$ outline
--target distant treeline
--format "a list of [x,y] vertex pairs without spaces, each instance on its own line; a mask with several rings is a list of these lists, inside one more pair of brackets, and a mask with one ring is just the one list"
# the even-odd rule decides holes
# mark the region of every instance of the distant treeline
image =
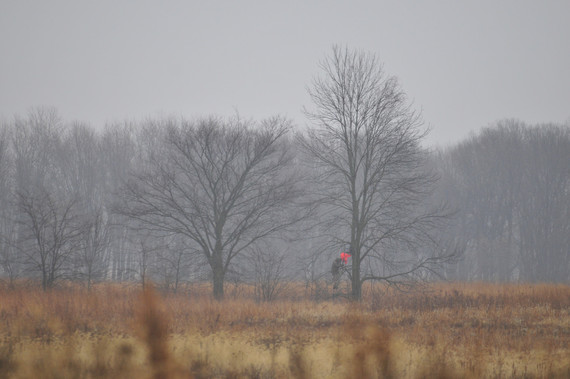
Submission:
[[[310,212],[311,196],[311,168],[291,137],[281,137],[293,130],[287,120],[276,118],[259,122],[239,120],[228,122],[212,119],[195,122],[167,119],[113,124],[100,131],[80,122],[65,122],[54,109],[37,108],[24,117],[15,117],[0,127],[0,276],[7,284],[24,277],[40,281],[45,289],[64,279],[79,280],[89,286],[100,280],[154,282],[176,291],[181,282],[209,279],[222,274],[222,283],[248,280],[258,284],[259,298],[271,298],[281,282],[295,278],[313,282],[327,277],[332,260],[340,251],[323,251],[318,230],[309,228],[318,222],[319,212]],[[434,171],[440,173],[437,188],[430,199],[435,204],[448,203],[452,222],[442,229],[440,239],[460,250],[460,258],[432,274],[459,280],[522,281],[567,281],[570,277],[570,126],[553,124],[533,126],[514,120],[503,121],[454,146],[429,153]],[[223,179],[201,184],[212,189],[195,198],[193,184],[210,176],[194,174],[211,170]],[[221,262],[214,252],[218,248],[229,254]],[[182,164],[195,165],[194,171],[177,169]],[[193,211],[176,213],[181,203]],[[229,236],[222,243],[215,237],[223,232]],[[211,225],[210,218],[225,221],[220,225]],[[211,245],[211,254],[204,251]]]
[[447,275],[451,278],[465,280],[550,282],[562,282],[570,280],[570,125],[548,124],[530,126],[517,120],[505,120],[483,130],[479,133],[456,145],[439,152],[433,157],[441,174],[439,196],[446,199],[457,211],[454,225],[448,232],[460,241],[464,249],[463,259],[456,265],[448,267]]

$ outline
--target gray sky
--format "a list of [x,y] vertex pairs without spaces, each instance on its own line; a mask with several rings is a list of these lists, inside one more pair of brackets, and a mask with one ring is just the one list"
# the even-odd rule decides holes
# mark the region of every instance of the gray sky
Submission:
[[65,120],[83,120],[98,128],[109,122],[163,115],[200,116],[215,114],[259,118],[279,114],[291,117],[299,126],[307,123],[301,111],[303,105],[310,105],[306,87],[318,72],[318,62],[337,44],[376,53],[388,74],[396,76],[432,131],[427,141],[429,145],[446,145],[457,142],[482,127],[502,118],[517,118],[530,123],[570,121],[570,1],[309,1],[139,1],[53,1],[0,0],[0,117],[8,119],[17,114],[25,114],[32,106],[55,106]]

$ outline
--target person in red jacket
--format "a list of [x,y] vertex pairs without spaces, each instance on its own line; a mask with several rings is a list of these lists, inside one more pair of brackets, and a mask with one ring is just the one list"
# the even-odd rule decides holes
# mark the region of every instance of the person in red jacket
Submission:
[[345,267],[348,263],[348,260],[351,256],[350,252],[343,252],[340,254],[340,258],[336,258],[331,268],[331,272],[333,277],[333,289],[337,289],[340,282],[341,277],[345,269]]

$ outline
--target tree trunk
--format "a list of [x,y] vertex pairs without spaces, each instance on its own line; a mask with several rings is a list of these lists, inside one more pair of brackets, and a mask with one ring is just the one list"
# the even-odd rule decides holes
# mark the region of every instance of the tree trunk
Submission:
[[354,251],[352,256],[352,270],[351,289],[352,289],[351,296],[352,301],[361,301],[361,294],[362,284],[360,280],[360,265],[359,252]]
[[224,296],[224,288],[223,288],[225,272],[222,257],[222,253],[221,249],[218,245],[216,251],[214,251],[210,261],[210,265],[212,269],[213,291],[213,295],[216,300],[222,300]]
[[224,277],[223,266],[222,268],[220,264],[220,267],[212,267],[213,273],[213,294],[215,299],[218,300],[223,300],[224,294],[224,290],[223,286],[224,282]]

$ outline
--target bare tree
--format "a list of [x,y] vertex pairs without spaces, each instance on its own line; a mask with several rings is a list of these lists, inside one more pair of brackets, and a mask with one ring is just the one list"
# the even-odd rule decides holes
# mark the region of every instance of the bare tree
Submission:
[[[141,161],[136,155],[136,146],[133,140],[134,138],[133,125],[128,123],[110,125],[105,130],[101,139],[101,150],[105,173],[104,177],[105,187],[105,204],[109,210],[110,205],[116,202],[121,184],[133,168],[135,163]],[[112,280],[120,281],[128,278],[131,267],[128,264],[131,250],[130,243],[132,230],[129,228],[128,221],[125,217],[109,212],[108,217],[108,223],[111,227],[109,231],[110,236],[109,255],[110,276]]]
[[2,271],[2,277],[6,277],[11,286],[20,273],[20,268],[18,264],[17,253],[15,246],[15,239],[17,229],[13,221],[12,213],[14,208],[11,205],[11,195],[13,188],[13,172],[11,151],[9,146],[10,138],[10,131],[7,124],[0,124],[0,268]]
[[[118,208],[119,212],[139,221],[146,228],[150,230],[182,235],[194,242],[206,259],[212,271],[213,293],[216,300],[224,297],[224,278],[233,259],[257,242],[286,229],[295,223],[302,212],[292,213],[291,209],[300,195],[298,175],[294,168],[294,159],[287,136],[290,123],[280,117],[263,121],[260,125],[250,125],[240,120],[233,120],[227,123],[214,119],[207,119],[196,122],[181,122],[169,121],[159,129],[153,129],[164,144],[148,156],[145,167],[138,173],[133,175],[124,188],[123,206]],[[167,130],[163,136],[159,130]]]
[[38,108],[29,112],[26,119],[16,118],[12,137],[14,152],[14,212],[12,219],[18,227],[16,245],[26,269],[41,276],[43,289],[49,288],[59,279],[70,273],[71,263],[69,259],[77,246],[79,231],[79,194],[70,191],[65,179],[66,172],[62,165],[64,159],[62,138],[65,128],[56,110],[52,108]]
[[165,248],[161,238],[157,236],[143,235],[141,233],[133,244],[134,254],[136,258],[136,264],[133,270],[139,279],[143,289],[147,287],[150,282],[152,282],[153,272],[157,267],[156,262],[158,259],[158,252]]
[[426,155],[420,144],[427,131],[423,128],[420,116],[412,110],[396,79],[385,75],[382,67],[373,55],[334,47],[332,55],[320,64],[324,75],[315,79],[309,90],[315,109],[305,111],[307,115],[316,125],[308,130],[308,138],[299,139],[317,167],[320,197],[327,210],[324,218],[337,235],[333,237],[341,249],[348,245],[352,254],[351,283],[351,298],[360,300],[362,284],[367,280],[395,281],[421,276],[421,272],[432,269],[446,258],[435,254],[436,249],[425,249],[425,244],[434,242],[431,231],[445,217],[440,209],[430,210],[425,207],[424,201],[432,190],[436,177],[425,169]]
[[89,216],[84,216],[84,221],[81,227],[80,249],[77,253],[79,276],[86,281],[87,289],[91,289],[93,282],[104,278],[106,274],[110,240],[110,229],[102,208]]
[[195,252],[188,246],[184,243],[183,239],[178,236],[174,236],[168,239],[168,243],[166,247],[158,251],[157,271],[157,275],[162,283],[163,288],[167,291],[171,290],[175,293],[177,292],[181,283],[190,279],[191,271],[197,265]]
[[76,209],[77,203],[75,199],[64,201],[59,201],[47,192],[36,194],[24,193],[18,193],[18,207],[21,213],[18,223],[21,227],[20,246],[24,259],[24,263],[31,271],[41,274],[42,288],[45,290],[53,286],[57,280],[69,273],[70,259],[72,253],[77,249],[81,230],[77,218]]

